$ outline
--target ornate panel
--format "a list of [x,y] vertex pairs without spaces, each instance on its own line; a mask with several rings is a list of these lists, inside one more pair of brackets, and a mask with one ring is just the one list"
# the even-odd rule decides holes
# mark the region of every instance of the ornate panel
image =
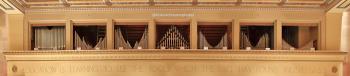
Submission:
[[346,53],[342,52],[338,52],[320,51],[316,52],[312,51],[231,51],[211,50],[207,51],[201,50],[176,50],[178,51],[170,50],[130,50],[118,51],[106,50],[104,51],[29,51],[5,52],[6,59],[8,63],[8,72],[9,76],[48,76],[52,75],[59,76],[83,76],[87,75],[92,76],[113,76],[117,75],[130,76],[144,75],[161,76],[175,76],[179,75],[184,76],[212,76],[216,75],[227,76],[235,75],[246,76],[281,76],[279,75],[288,76],[342,76],[342,61],[344,60]]

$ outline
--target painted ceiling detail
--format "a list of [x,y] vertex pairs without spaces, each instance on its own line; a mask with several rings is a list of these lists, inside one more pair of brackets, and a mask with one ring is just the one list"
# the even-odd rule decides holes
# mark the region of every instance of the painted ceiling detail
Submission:
[[3,0],[1,0],[0,3],[1,8],[7,10],[13,10],[15,9],[11,6],[10,5],[10,4]]
[[342,2],[341,1],[340,5],[337,6],[337,8],[347,8],[350,4],[350,0],[346,0]]
[[7,0],[0,0],[0,9],[6,13],[9,14],[20,14],[23,13],[19,10],[13,5],[12,4],[12,3]]
[[340,13],[344,12],[348,7],[349,9],[350,1],[350,0],[342,0],[338,1],[330,6],[329,5],[328,12],[336,12]]

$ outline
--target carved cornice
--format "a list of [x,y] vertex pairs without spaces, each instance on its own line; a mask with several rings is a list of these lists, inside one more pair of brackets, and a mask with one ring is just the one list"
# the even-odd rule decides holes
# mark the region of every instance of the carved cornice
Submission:
[[65,51],[18,51],[4,52],[5,56],[6,56],[6,60],[11,61],[61,61],[92,60],[121,60],[119,59],[126,60],[124,59],[131,60],[188,60],[245,60],[250,61],[248,60],[261,61],[328,61],[341,62],[345,59],[346,52],[326,51],[287,51],[264,51],[260,50],[252,51],[239,51],[207,50],[156,50],[148,49],[146,50],[111,50],[89,51],[88,50],[82,51],[67,50]]
[[[289,1],[281,0],[266,0],[262,1],[256,0],[213,0],[204,0],[206,1],[200,0],[163,0],[165,1],[157,0],[92,0],[88,1],[80,0],[82,1],[76,0],[78,1],[62,0],[48,0],[34,1],[29,0],[25,1],[18,1],[18,3],[22,3],[23,6],[26,6],[26,8],[55,8],[76,7],[87,7],[85,6],[94,7],[103,7],[124,6],[262,6],[283,7],[308,7],[311,5],[315,6],[313,7],[318,7],[325,6],[330,2],[334,1],[332,0],[315,0],[311,1],[295,0],[287,0]],[[289,6],[292,5],[294,6]]]
[[326,9],[320,8],[285,8],[267,7],[262,8],[256,7],[180,7],[182,8],[176,7],[118,7],[116,8],[71,8],[53,9],[28,9],[24,12],[28,13],[43,12],[95,12],[93,11],[98,12],[115,11],[323,11]]

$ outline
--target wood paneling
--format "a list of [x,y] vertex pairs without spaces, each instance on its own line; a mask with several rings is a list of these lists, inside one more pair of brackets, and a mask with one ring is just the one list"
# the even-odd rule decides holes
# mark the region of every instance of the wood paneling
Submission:
[[205,76],[214,76],[212,75],[229,76],[235,75],[244,76],[325,76],[329,75],[334,76],[342,76],[343,61],[347,52],[321,51],[303,51],[299,50],[293,51],[284,51],[280,50],[276,51],[234,51],[212,50],[156,50],[152,49],[148,50],[136,50],[104,50],[94,51],[90,50],[74,51],[27,51],[5,52],[6,62],[7,62],[8,76],[28,75],[39,76],[47,76],[51,75],[64,76],[116,76],[138,76],[145,75],[149,76],[154,75],[160,76],[164,75],[167,76],[171,75],[178,76],[188,76],[192,75]]

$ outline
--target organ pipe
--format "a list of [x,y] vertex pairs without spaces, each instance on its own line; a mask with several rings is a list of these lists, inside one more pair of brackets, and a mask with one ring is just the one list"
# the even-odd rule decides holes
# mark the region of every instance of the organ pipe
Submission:
[[[167,48],[168,49],[179,49],[181,47],[189,48],[189,43],[179,31],[176,26],[171,26],[167,31],[165,34],[160,40],[157,46],[158,48],[163,47]],[[178,45],[181,44],[183,45]]]
[[34,49],[43,50],[64,50],[65,48],[65,42],[64,44],[65,38],[65,29],[64,27],[56,26],[54,27],[33,27],[34,35],[34,47],[33,47]]

